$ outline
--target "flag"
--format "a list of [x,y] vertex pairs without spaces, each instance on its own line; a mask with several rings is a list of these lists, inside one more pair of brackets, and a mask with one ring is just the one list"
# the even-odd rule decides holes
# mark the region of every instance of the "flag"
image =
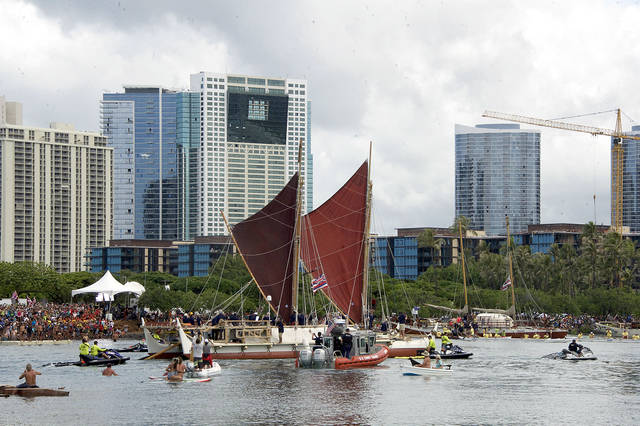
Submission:
[[328,287],[328,283],[324,274],[321,275],[321,276],[315,279],[311,282],[312,289],[314,293],[323,288]]
[[11,297],[14,300],[18,300],[18,294],[14,289],[14,291]]
[[507,290],[512,284],[509,276],[501,287],[501,288],[502,291]]

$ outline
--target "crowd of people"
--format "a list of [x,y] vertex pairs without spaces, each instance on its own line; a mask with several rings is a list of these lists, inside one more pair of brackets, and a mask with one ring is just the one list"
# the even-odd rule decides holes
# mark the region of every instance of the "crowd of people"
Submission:
[[95,338],[115,338],[127,330],[118,330],[115,326],[114,320],[131,314],[125,311],[119,311],[115,314],[109,314],[106,307],[94,306],[82,304],[62,304],[33,302],[28,305],[14,304],[0,306],[0,341],[54,340],[79,339],[85,335]]

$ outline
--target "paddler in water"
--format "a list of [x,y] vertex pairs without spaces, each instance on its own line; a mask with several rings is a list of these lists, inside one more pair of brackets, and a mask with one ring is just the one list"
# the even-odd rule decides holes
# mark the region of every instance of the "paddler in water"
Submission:
[[186,370],[186,368],[182,361],[181,357],[176,357],[172,363],[167,369],[168,374],[167,375],[167,381],[182,381],[184,373]]
[[112,364],[110,363],[108,363],[106,367],[102,372],[102,375],[105,376],[118,376],[118,375],[112,368]]
[[27,364],[24,372],[20,375],[19,379],[25,378],[25,382],[17,386],[19,388],[39,388],[36,384],[36,376],[41,374],[40,372],[33,370],[31,364]]

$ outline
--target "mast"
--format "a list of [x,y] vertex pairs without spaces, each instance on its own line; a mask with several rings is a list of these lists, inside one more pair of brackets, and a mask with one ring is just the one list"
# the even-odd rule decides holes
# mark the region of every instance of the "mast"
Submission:
[[367,186],[365,218],[365,223],[363,236],[364,248],[363,271],[362,305],[367,309],[362,309],[363,324],[366,324],[368,317],[368,309],[369,311],[367,296],[368,282],[369,270],[370,230],[371,202],[372,185],[371,182],[371,167],[372,143],[370,140],[369,158],[369,162],[367,170]]
[[513,273],[512,256],[510,244],[510,237],[509,218],[510,217],[506,216],[507,240],[507,250],[509,262],[509,277],[511,284],[511,288],[512,304],[511,309],[515,317],[515,299],[514,284]]
[[296,214],[293,247],[294,258],[293,265],[292,290],[292,306],[295,317],[294,325],[298,326],[298,296],[299,274],[300,243],[301,223],[301,190],[304,180],[301,173],[302,151],[302,138],[299,142],[298,163],[298,177],[299,175],[296,197]]
[[462,269],[463,277],[464,299],[465,303],[463,309],[466,313],[468,305],[467,289],[466,274],[464,251],[462,232],[461,222],[462,221],[458,220],[459,227],[460,243],[461,255]]

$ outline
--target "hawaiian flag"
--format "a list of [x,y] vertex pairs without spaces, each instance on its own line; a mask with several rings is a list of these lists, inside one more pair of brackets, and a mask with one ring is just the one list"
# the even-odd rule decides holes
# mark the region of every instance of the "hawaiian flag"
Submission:
[[14,290],[14,291],[11,297],[12,300],[16,300],[17,302],[18,298],[18,294],[17,291]]
[[324,274],[321,275],[321,276],[317,278],[312,280],[311,285],[312,289],[314,293],[323,288],[328,287],[328,283]]
[[502,292],[503,291],[506,290],[512,285],[510,277],[508,277],[501,287]]

